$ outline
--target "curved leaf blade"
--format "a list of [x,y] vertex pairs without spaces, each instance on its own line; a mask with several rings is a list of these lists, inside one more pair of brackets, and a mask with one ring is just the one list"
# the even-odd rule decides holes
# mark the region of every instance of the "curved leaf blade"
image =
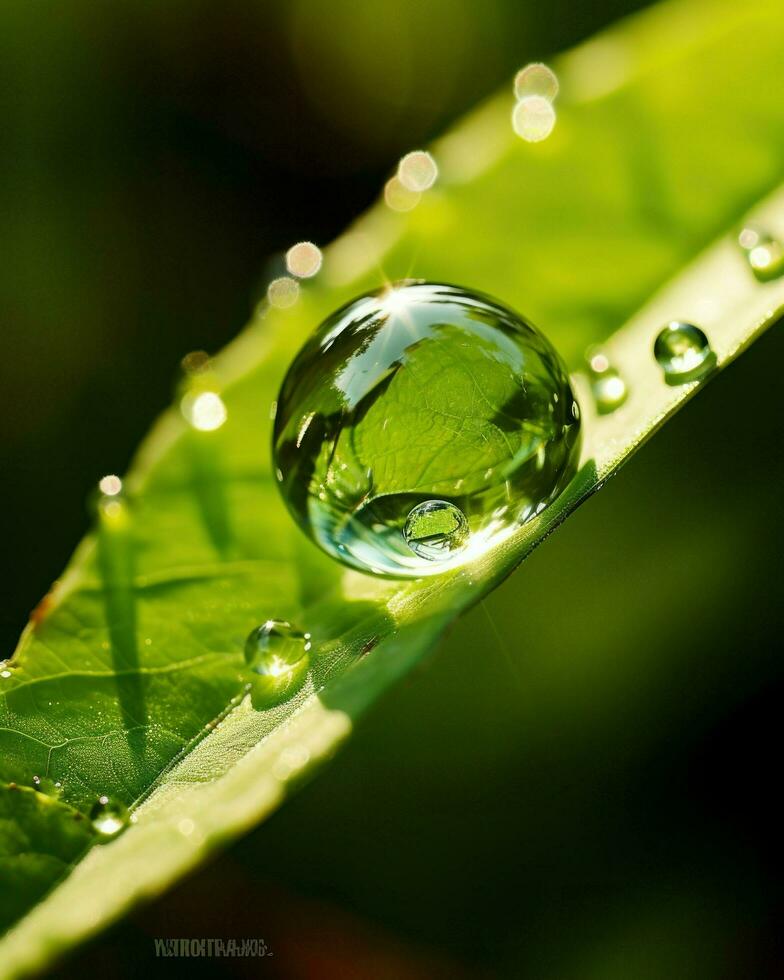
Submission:
[[[7,916],[20,915],[46,886],[57,886],[2,942],[2,966],[9,976],[35,968],[50,954],[99,928],[140,897],[155,894],[219,843],[249,827],[278,804],[293,781],[333,751],[363,708],[429,649],[450,619],[496,584],[700,385],[667,387],[650,353],[655,332],[672,316],[696,320],[707,328],[720,366],[729,362],[784,306],[783,282],[758,284],[732,241],[735,222],[779,179],[784,123],[774,95],[751,102],[735,81],[775,63],[784,43],[774,4],[758,3],[738,11],[726,4],[668,5],[566,57],[560,67],[565,97],[555,135],[539,148],[522,144],[511,135],[507,95],[490,103],[435,147],[442,169],[442,185],[405,218],[377,208],[327,251],[324,275],[292,311],[268,311],[218,361],[230,421],[201,443],[173,410],[163,418],[143,448],[128,482],[134,497],[135,568],[131,578],[89,538],[23,638],[2,688],[2,778],[28,787],[33,774],[62,785],[62,801],[56,804],[26,788],[2,790],[0,803],[10,822],[0,866],[24,877],[24,853],[13,840],[17,827],[55,824],[32,841],[40,868]],[[358,262],[381,262],[389,279],[408,274],[459,281],[498,295],[539,322],[574,367],[585,345],[600,340],[631,385],[630,399],[614,416],[594,415],[584,379],[576,378],[586,416],[583,465],[574,483],[547,511],[467,569],[421,583],[382,582],[339,568],[304,541],[288,521],[269,475],[269,404],[290,358],[311,328],[334,307],[379,278],[373,268],[357,274]],[[292,699],[266,711],[255,710],[245,695],[240,642],[251,626],[272,615],[305,623],[314,636],[315,650],[308,682]],[[91,834],[53,846],[104,791],[128,800],[136,822],[122,837],[77,861]],[[611,50],[634,71],[599,94],[585,65],[596,64],[596,44],[604,60]],[[745,118],[747,136],[729,166],[718,152],[727,143],[722,114]],[[783,203],[779,196],[762,207],[759,220],[784,236]],[[712,240],[715,245],[638,313],[643,301]],[[639,148],[641,129],[659,155],[651,160]],[[683,136],[706,118],[715,122],[691,141]],[[107,562],[119,584],[106,588]]]

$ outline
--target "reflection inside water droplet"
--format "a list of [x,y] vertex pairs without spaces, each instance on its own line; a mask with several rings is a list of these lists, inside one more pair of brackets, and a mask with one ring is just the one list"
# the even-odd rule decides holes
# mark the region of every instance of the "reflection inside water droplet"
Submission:
[[109,839],[114,838],[128,825],[129,817],[127,809],[122,802],[106,795],[101,795],[90,811],[90,818],[93,827],[102,838]]
[[658,333],[654,346],[654,355],[664,372],[666,383],[673,385],[681,384],[700,379],[715,367],[716,359],[706,335],[698,326],[682,321],[673,321]]
[[464,547],[468,538],[468,524],[464,515],[454,504],[443,500],[429,500],[419,504],[411,510],[407,518],[403,532],[406,543],[417,556],[432,561],[438,561],[446,559]]

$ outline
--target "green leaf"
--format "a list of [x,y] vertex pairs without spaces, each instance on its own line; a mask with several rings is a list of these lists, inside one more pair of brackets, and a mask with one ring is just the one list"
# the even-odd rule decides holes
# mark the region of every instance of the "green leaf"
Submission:
[[[333,753],[363,709],[428,651],[450,620],[492,588],[702,384],[667,385],[650,351],[659,329],[673,317],[700,323],[709,336],[719,368],[733,359],[784,308],[784,279],[759,283],[735,242],[737,226],[749,214],[784,238],[784,194],[773,195],[784,159],[784,117],[775,85],[744,82],[774,78],[784,50],[784,24],[775,1],[742,4],[696,2],[661,6],[571,53],[555,65],[561,80],[557,127],[546,143],[525,145],[510,130],[511,86],[433,147],[441,177],[412,212],[399,216],[379,204],[326,251],[323,271],[290,310],[265,309],[215,364],[228,421],[213,432],[192,431],[175,408],[163,416],[143,446],[126,481],[130,506],[101,511],[100,534],[83,542],[62,579],[36,613],[11,660],[0,671],[0,867],[3,872],[3,925],[12,927],[0,945],[0,972],[9,977],[38,968],[52,955],[99,929],[144,896],[156,894],[226,840],[248,829],[278,805],[297,780]],[[581,468],[571,486],[539,517],[463,570],[420,582],[389,582],[345,570],[320,553],[292,526],[270,474],[270,409],[289,361],[314,327],[340,304],[382,280],[410,276],[456,282],[497,296],[537,322],[575,371],[587,346],[599,342],[629,385],[630,395],[619,411],[602,417],[592,409],[588,378],[574,375],[585,420]],[[309,669],[299,689],[262,710],[247,696],[242,644],[250,628],[271,617],[290,620],[314,636]],[[124,801],[135,820],[125,833],[101,847],[85,816],[102,793]],[[31,790],[36,775],[46,793]]]

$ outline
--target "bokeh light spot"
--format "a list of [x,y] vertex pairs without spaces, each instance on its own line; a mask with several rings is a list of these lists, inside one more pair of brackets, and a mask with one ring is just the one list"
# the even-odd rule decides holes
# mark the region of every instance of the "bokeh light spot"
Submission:
[[301,278],[308,278],[316,275],[322,264],[322,252],[314,243],[307,241],[303,241],[292,246],[286,253],[286,266],[289,273],[293,276]]
[[397,175],[400,182],[408,191],[421,193],[433,186],[438,174],[437,164],[431,154],[422,150],[409,152],[399,162]]
[[551,102],[556,98],[559,90],[559,83],[556,75],[549,67],[541,63],[533,63],[526,66],[517,73],[514,82],[515,97],[519,100],[532,96],[539,96]]
[[274,279],[270,283],[267,290],[267,299],[272,306],[283,309],[293,306],[296,302],[299,296],[299,285],[296,279],[286,276]]
[[535,95],[524,98],[515,106],[512,116],[512,123],[515,133],[527,142],[539,142],[547,138],[553,130],[556,120],[556,115],[552,103],[544,97]]

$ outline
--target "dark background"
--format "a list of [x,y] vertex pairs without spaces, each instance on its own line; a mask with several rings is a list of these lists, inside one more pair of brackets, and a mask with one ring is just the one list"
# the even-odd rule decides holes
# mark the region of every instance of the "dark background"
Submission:
[[[714,383],[483,606],[460,622],[432,661],[381,704],[334,764],[267,824],[180,887],[77,954],[59,971],[69,976],[179,975],[396,978],[496,976],[587,980],[781,977],[780,803],[780,533],[780,332],[771,334]],[[5,568],[0,627],[6,651],[88,525],[85,497],[101,474],[124,471],[136,444],[171,396],[178,360],[190,348],[219,349],[241,329],[285,247],[303,237],[324,245],[373,200],[401,153],[424,143],[530,60],[544,59],[641,4],[448,0],[264,4],[250,1],[10,3],[0,9],[0,212],[3,216],[1,399]],[[276,955],[256,962],[154,960],[152,936],[262,936]]]

